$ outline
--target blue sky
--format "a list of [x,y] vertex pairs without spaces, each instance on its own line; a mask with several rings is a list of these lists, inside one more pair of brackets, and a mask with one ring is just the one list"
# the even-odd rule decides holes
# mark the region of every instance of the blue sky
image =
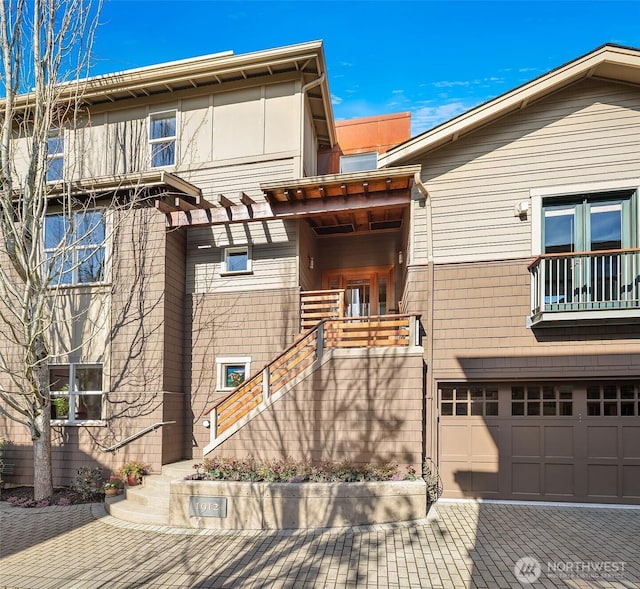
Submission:
[[419,133],[608,42],[640,47],[640,2],[552,1],[521,2],[513,1],[379,1],[355,2],[343,0],[269,2],[262,0],[221,2],[212,0],[105,0],[96,42],[94,73],[104,73],[232,49],[237,54],[319,39],[324,40],[335,118],[342,119],[411,110],[413,134]]

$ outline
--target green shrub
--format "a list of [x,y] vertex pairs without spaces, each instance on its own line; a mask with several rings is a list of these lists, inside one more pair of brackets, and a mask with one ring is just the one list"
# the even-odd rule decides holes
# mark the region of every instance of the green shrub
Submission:
[[346,461],[339,463],[324,462],[320,463],[312,463],[308,461],[296,461],[289,457],[282,459],[260,462],[251,457],[243,459],[215,457],[204,459],[202,464],[194,465],[197,473],[187,478],[199,480],[210,480],[299,483],[304,482],[359,482],[401,480],[414,480],[418,478],[414,467],[409,467],[402,473],[396,464],[379,465],[359,464]]

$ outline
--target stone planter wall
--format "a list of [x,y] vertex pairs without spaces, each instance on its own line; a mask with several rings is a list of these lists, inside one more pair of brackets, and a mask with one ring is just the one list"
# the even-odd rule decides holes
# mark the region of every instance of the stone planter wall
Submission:
[[[425,517],[427,510],[425,482],[418,481],[348,483],[303,483],[299,484],[198,481],[172,481],[170,496],[170,525],[189,528],[235,529],[278,529],[338,527],[413,520]],[[220,507],[227,511],[225,517],[215,517],[215,513],[221,514]],[[193,509],[203,515],[190,515],[190,501]]]

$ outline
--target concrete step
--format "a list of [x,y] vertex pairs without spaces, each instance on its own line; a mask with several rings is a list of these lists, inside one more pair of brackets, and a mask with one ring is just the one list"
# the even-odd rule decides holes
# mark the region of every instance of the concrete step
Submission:
[[177,478],[182,479],[189,475],[193,474],[196,472],[193,466],[202,462],[202,460],[187,460],[169,464],[167,464],[162,467],[162,474],[170,477],[173,479]]
[[155,506],[168,509],[169,505],[169,486],[167,482],[166,487],[162,486],[156,486],[140,485],[132,487],[125,488],[125,500],[133,504],[149,506]]
[[169,512],[168,505],[166,508],[153,505],[143,505],[132,502],[121,495],[113,497],[107,497],[105,500],[105,507],[108,513],[114,517],[128,522],[151,525],[156,525],[169,526]]
[[117,496],[105,498],[105,507],[108,513],[116,518],[135,523],[154,525],[169,525],[169,504],[170,484],[172,480],[181,479],[196,472],[192,466],[202,461],[196,460],[188,460],[162,466],[162,474],[154,474],[145,476],[141,485],[126,487],[123,493]]

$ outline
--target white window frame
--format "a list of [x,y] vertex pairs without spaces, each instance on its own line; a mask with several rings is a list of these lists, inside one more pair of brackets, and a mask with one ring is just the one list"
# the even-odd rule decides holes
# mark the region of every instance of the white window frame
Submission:
[[222,392],[227,392],[232,390],[236,387],[230,387],[226,385],[225,378],[226,367],[231,366],[244,366],[245,374],[245,381],[250,377],[251,357],[222,357],[216,358],[217,374],[216,385],[216,390]]
[[[250,245],[244,245],[240,246],[232,246],[223,248],[220,273],[224,276],[229,275],[237,275],[250,274],[253,272],[252,265],[252,250]],[[246,269],[232,271],[228,270],[228,254],[239,253],[239,252],[246,253],[247,257],[247,265]]]
[[[64,181],[65,173],[65,138],[64,129],[56,129],[50,131],[47,138],[46,171],[46,182],[49,184],[55,184]],[[50,164],[58,160],[61,162],[60,175],[59,177],[50,177],[51,165]],[[62,149],[61,151],[57,151],[53,153],[49,153],[49,140],[54,138],[58,139]]]
[[[52,211],[47,213],[46,217],[60,216],[73,217],[83,214],[97,212],[101,214],[104,237],[103,241],[95,245],[84,245],[76,243],[76,239],[72,235],[72,240],[71,245],[58,244],[54,247],[46,247],[46,219],[42,232],[42,241],[43,260],[46,260],[49,253],[55,254],[61,248],[68,249],[72,258],[71,263],[71,271],[72,277],[70,282],[64,282],[52,276],[52,280],[51,287],[67,287],[100,285],[108,282],[108,265],[109,253],[107,245],[108,241],[109,221],[106,207],[96,207],[95,208],[83,209],[69,212],[57,211]],[[103,258],[102,280],[91,282],[83,282],[79,281],[78,276],[80,264],[79,259],[79,253],[90,249],[101,250]]]
[[[150,112],[148,116],[148,147],[149,167],[153,169],[172,168],[176,166],[178,154],[178,142],[177,138],[178,132],[178,109],[168,109],[163,111]],[[167,136],[152,138],[152,121],[157,118],[165,118],[172,113],[175,121],[175,134],[171,136]],[[155,166],[153,162],[153,146],[157,144],[166,143],[173,142],[173,162],[169,164],[164,164]]]
[[[104,421],[104,367],[102,363],[86,363],[78,362],[76,363],[63,363],[49,364],[49,369],[68,367],[69,371],[69,390],[64,392],[58,391],[50,391],[52,407],[54,398],[69,398],[68,419],[56,419],[52,417],[51,421],[52,425],[101,425]],[[73,388],[76,381],[76,370],[79,368],[96,368],[100,369],[101,375],[101,390],[97,391],[80,391]],[[82,395],[101,396],[101,414],[99,419],[77,419],[76,414],[77,398]]]

